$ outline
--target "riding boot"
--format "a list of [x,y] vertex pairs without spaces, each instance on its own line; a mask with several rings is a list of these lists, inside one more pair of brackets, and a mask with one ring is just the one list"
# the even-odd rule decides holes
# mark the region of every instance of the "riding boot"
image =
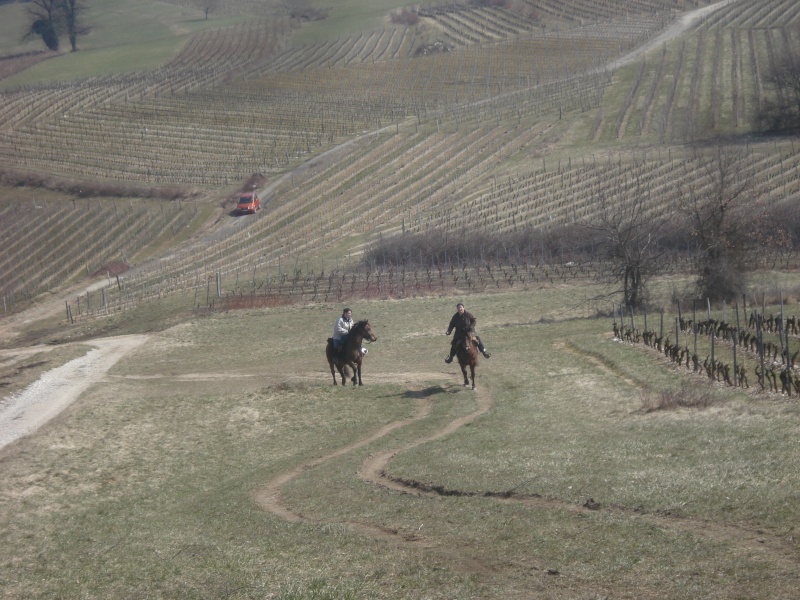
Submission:
[[478,344],[478,348],[485,358],[490,358],[490,354],[484,346],[482,342],[479,337],[475,336],[477,337]]
[[454,355],[455,355],[455,346],[451,344],[451,347],[449,355],[445,358],[445,362],[449,364],[452,363]]

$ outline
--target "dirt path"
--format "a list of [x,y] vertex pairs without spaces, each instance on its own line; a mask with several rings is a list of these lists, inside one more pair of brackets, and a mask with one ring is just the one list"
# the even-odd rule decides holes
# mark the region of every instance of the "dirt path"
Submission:
[[[34,431],[58,414],[77,399],[89,386],[101,382],[110,368],[124,355],[147,341],[148,337],[141,334],[98,339],[87,343],[94,347],[85,355],[44,373],[41,377],[19,393],[4,398],[0,405],[0,448],[1,448]],[[23,355],[32,351],[41,351],[40,348],[23,348],[15,351]]]
[[[357,472],[358,478],[393,492],[435,498],[458,497],[476,497],[493,499],[498,502],[514,502],[545,510],[566,510],[576,513],[603,510],[665,530],[680,530],[711,542],[722,542],[769,560],[790,569],[797,568],[796,549],[793,541],[745,524],[711,522],[700,518],[667,516],[622,506],[603,506],[590,497],[582,504],[556,498],[549,498],[536,494],[517,493],[513,490],[485,491],[465,491],[446,488],[435,483],[393,478],[387,475],[386,468],[393,458],[404,452],[451,434],[491,410],[495,400],[482,386],[476,394],[477,406],[473,412],[453,420],[433,434],[419,438],[400,447],[388,449],[371,455],[363,462]],[[412,417],[390,423],[363,438],[322,457],[303,463],[273,479],[255,492],[254,499],[262,509],[290,522],[324,522],[315,516],[303,514],[286,505],[281,498],[282,488],[306,471],[370,444],[405,426],[431,415],[432,401],[421,389],[417,393],[417,407]],[[436,548],[451,561],[472,572],[482,568],[457,550],[448,550],[447,545],[418,531],[400,531],[379,525],[349,520],[346,525],[367,536],[430,548]]]
[[726,6],[740,0],[723,0],[714,4],[683,14],[669,27],[656,37],[617,60],[605,67],[612,70],[631,63],[638,59],[647,53],[676,38],[693,26],[712,13]]

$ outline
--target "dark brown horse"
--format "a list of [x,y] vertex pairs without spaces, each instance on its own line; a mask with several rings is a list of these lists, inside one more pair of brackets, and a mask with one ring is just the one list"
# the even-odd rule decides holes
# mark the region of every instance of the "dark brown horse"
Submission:
[[[456,356],[464,378],[464,386],[469,386],[471,381],[472,390],[476,389],[475,382],[475,371],[478,361],[477,341],[471,332],[466,333],[466,339],[457,343],[457,349]],[[467,366],[470,370],[470,376],[467,375]]]
[[350,367],[353,371],[352,381],[353,385],[363,385],[361,375],[363,357],[362,346],[364,341],[373,342],[377,340],[367,320],[363,320],[354,324],[346,338],[345,344],[339,353],[334,349],[332,337],[327,339],[326,356],[329,363],[334,385],[338,385],[334,368],[338,371],[342,379],[342,386],[346,385],[345,367]]

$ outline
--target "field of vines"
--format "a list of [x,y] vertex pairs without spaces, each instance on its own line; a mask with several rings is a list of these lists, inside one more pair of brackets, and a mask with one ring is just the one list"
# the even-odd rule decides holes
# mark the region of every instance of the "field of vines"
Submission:
[[[264,209],[238,227],[211,234],[121,277],[101,301],[87,297],[85,307],[127,307],[139,299],[192,288],[197,306],[228,295],[295,295],[344,293],[345,288],[402,294],[408,280],[399,271],[376,265],[360,279],[347,280],[347,273],[358,265],[360,251],[381,236],[437,230],[449,235],[500,235],[590,221],[597,216],[599,198],[612,202],[644,197],[649,210],[657,211],[676,202],[677,180],[704,187],[701,161],[679,146],[664,145],[738,127],[743,131],[761,91],[758,75],[793,38],[794,7],[788,0],[738,1],[736,11],[721,9],[690,33],[647,54],[640,63],[612,73],[604,67],[673,23],[675,10],[708,4],[641,0],[635,2],[574,0],[563,3],[526,1],[530,13],[454,6],[424,16],[462,40],[449,51],[418,55],[414,28],[403,27],[305,46],[290,46],[281,23],[259,22],[196,34],[174,60],[158,72],[6,91],[0,99],[0,163],[11,167],[93,178],[232,189],[257,172],[271,182]],[[800,148],[789,140],[746,144],[738,174],[752,182],[753,199],[763,207],[800,201]],[[493,285],[479,281],[537,281],[555,258],[532,254],[509,256],[507,268],[521,278],[467,276],[467,268],[482,270],[489,265],[430,265],[434,270],[463,269],[462,275],[440,275],[440,285]],[[21,296],[53,285],[58,275],[42,273],[6,279],[5,296]],[[50,259],[30,251],[41,234],[60,240],[40,222],[20,227],[29,239],[15,260],[42,267]],[[60,217],[76,230],[58,244],[59,253],[103,222],[75,210]],[[576,129],[563,114],[578,110],[584,112],[585,145],[576,151],[549,152]],[[129,254],[123,227],[102,238],[103,256]],[[149,214],[142,219],[153,224],[143,240],[185,223]],[[633,150],[593,150],[592,143],[631,139],[642,145]],[[541,14],[557,12],[561,20],[572,14],[570,27],[541,27]],[[84,259],[69,264],[66,273],[96,270]],[[436,285],[430,273],[413,273],[414,285]]]
[[571,23],[584,24],[606,20],[614,20],[622,17],[643,14],[653,14],[670,10],[685,11],[702,7],[712,3],[707,0],[534,0],[523,0],[526,7],[525,11],[546,22],[554,19]]
[[748,132],[762,104],[775,91],[765,88],[763,76],[774,64],[776,56],[800,43],[800,4],[786,0],[771,0],[758,3],[735,3],[712,14],[690,34],[648,53],[645,58],[618,75],[623,76],[624,96],[607,97],[586,137],[591,141],[625,139],[643,139],[657,143],[679,143],[714,135]]
[[0,205],[0,241],[5,249],[0,261],[0,294],[5,312],[39,294],[70,282],[74,278],[107,274],[101,269],[108,263],[126,263],[140,250],[161,236],[177,236],[198,213],[194,202],[141,200],[106,198],[65,199],[52,192],[41,192],[24,201],[3,201]]
[[[209,285],[221,297],[228,293],[250,294],[287,293],[287,297],[317,295],[326,288],[325,297],[337,297],[334,282],[358,265],[358,258],[337,255],[337,248],[352,247],[353,239],[371,240],[379,235],[441,231],[453,236],[469,235],[474,232],[492,235],[516,233],[574,223],[591,223],[598,215],[600,198],[612,204],[644,199],[645,210],[656,212],[676,206],[681,189],[675,181],[691,182],[699,191],[709,184],[703,155],[689,155],[670,150],[603,160],[584,157],[550,162],[542,158],[529,169],[497,178],[492,165],[525,154],[525,149],[553,132],[549,126],[538,128],[522,127],[505,132],[490,126],[470,133],[393,134],[375,135],[350,152],[311,168],[274,190],[267,206],[247,228],[232,235],[206,239],[201,245],[140,268],[126,279],[142,294],[160,295],[174,289],[197,289],[198,301],[207,302]],[[744,149],[736,167],[737,177],[750,182],[754,207],[797,206],[800,202],[800,145],[772,143],[754,144]],[[566,246],[559,256],[540,254],[535,248],[509,253],[502,268],[527,271],[524,281],[511,278],[510,282],[547,280],[541,271],[552,272],[555,263],[573,260],[574,249]],[[789,251],[777,239],[754,263],[765,268],[800,269],[800,256]],[[398,293],[385,286],[406,286],[397,282],[401,267],[376,265],[363,276],[384,282],[384,288],[372,286],[372,292]],[[431,269],[468,268],[454,256],[450,265],[431,264]],[[364,279],[350,280],[350,291],[364,290]],[[691,271],[692,264],[672,265],[676,272]],[[447,148],[447,160],[432,160]],[[432,285],[456,285],[451,278]],[[461,275],[462,285],[478,279]],[[582,265],[584,277],[595,268]],[[479,284],[469,283],[467,289],[481,289]],[[415,286],[423,278],[414,273]]]
[[677,314],[649,314],[645,310],[639,314],[624,313],[614,306],[612,327],[615,340],[635,345],[663,355],[679,372],[698,374],[720,384],[744,388],[755,387],[765,391],[790,397],[800,397],[800,364],[796,361],[800,355],[800,318],[796,312],[796,305],[791,311],[780,296],[778,304],[767,306],[765,295],[759,297],[743,295],[740,302],[712,310],[710,305],[677,306]]
[[[667,15],[647,15],[620,21],[606,22],[562,32],[527,32],[490,43],[468,45],[456,51],[412,57],[388,49],[390,43],[407,44],[408,31],[376,32],[319,46],[286,47],[286,25],[278,20],[197,33],[173,61],[156,72],[5,91],[0,97],[0,163],[10,168],[56,172],[76,177],[204,186],[231,186],[255,173],[276,173],[357,134],[390,126],[439,120],[478,121],[503,117],[598,106],[606,79],[596,70],[666,26]],[[488,26],[487,10],[463,11],[462,27]]]

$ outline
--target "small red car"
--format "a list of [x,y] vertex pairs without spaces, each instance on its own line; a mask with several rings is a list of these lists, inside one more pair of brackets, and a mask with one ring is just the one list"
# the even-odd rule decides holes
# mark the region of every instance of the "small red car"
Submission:
[[238,202],[236,210],[237,214],[253,214],[260,209],[260,198],[256,192],[248,192],[241,195]]

